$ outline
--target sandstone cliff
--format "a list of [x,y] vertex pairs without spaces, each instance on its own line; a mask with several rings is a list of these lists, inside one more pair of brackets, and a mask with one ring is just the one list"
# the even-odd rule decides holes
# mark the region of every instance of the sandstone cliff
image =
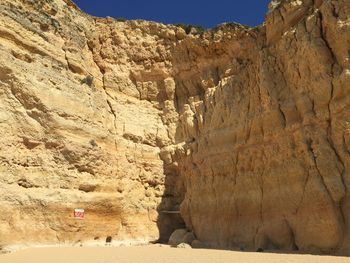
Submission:
[[[83,13],[69,0],[0,0],[0,6],[0,190],[0,245],[73,243],[103,240],[109,235],[115,240],[166,240],[173,230],[185,224],[205,246],[225,248],[298,250],[319,253],[335,253],[350,254],[350,173],[350,2],[346,0],[272,0],[265,24],[254,29],[234,24],[225,24],[201,34],[188,34],[180,27],[142,21],[119,22],[111,18],[94,18]],[[85,208],[85,220],[75,220],[72,216],[73,208]],[[180,210],[181,215],[167,212]]]

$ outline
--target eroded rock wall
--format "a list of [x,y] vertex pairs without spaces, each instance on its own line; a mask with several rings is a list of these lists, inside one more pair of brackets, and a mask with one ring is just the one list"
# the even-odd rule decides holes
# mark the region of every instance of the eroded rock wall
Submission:
[[[0,24],[0,99],[1,153],[0,184],[2,211],[0,218],[1,244],[32,243],[83,242],[112,235],[113,239],[166,239],[174,229],[184,223],[203,245],[224,248],[297,250],[320,253],[348,253],[350,244],[349,221],[349,104],[348,88],[350,84],[350,3],[346,0],[303,1],[289,0],[271,2],[264,26],[249,28],[234,24],[226,24],[199,35],[186,33],[179,27],[142,21],[118,22],[110,18],[104,19],[86,16],[70,0],[12,1],[2,0]],[[72,208],[81,207],[86,208],[86,219],[78,222],[72,218]],[[171,213],[180,210],[181,216]]]
[[[144,95],[155,100],[141,100],[142,85],[153,85],[145,78],[142,84],[131,74],[141,72],[146,67],[145,56],[151,64],[158,63],[160,68],[150,75],[151,80],[167,75],[166,65],[167,57],[161,57],[160,49],[164,48],[161,30],[170,31],[165,26],[144,22],[119,23],[110,19],[99,19],[90,17],[77,10],[71,2],[59,1],[1,1],[0,36],[1,125],[0,154],[1,169],[0,174],[1,207],[0,219],[1,245],[20,244],[97,241],[102,243],[108,235],[120,240],[158,240],[157,211],[164,194],[165,175],[162,161],[159,156],[160,148],[172,143],[167,128],[163,123],[158,99],[152,97],[151,91]],[[73,219],[73,208],[84,208],[86,213],[84,221]],[[173,203],[164,201],[163,210],[172,210]]]
[[235,53],[232,57],[233,63],[224,65],[237,70],[233,76],[220,76],[218,86],[205,92],[205,99],[200,102],[200,111],[193,110],[193,120],[197,120],[196,137],[185,145],[191,149],[189,154],[180,161],[186,192],[181,208],[184,219],[200,240],[215,247],[238,247],[248,249],[283,249],[321,252],[348,251],[348,199],[347,192],[349,177],[349,156],[347,140],[348,133],[349,107],[346,92],[349,81],[349,11],[349,3],[345,1],[281,1],[272,5],[264,28],[266,35],[260,32],[256,47],[239,56]]

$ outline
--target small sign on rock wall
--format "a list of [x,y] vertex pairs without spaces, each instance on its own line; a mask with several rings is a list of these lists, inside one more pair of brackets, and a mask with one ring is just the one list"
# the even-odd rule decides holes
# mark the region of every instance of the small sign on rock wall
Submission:
[[84,219],[84,211],[85,213],[84,209],[74,209],[74,218],[77,219]]

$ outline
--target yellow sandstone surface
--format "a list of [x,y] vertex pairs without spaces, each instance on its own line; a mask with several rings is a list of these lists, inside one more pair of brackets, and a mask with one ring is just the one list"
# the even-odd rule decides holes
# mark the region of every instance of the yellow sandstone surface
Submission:
[[[223,24],[200,35],[193,31],[188,34],[180,27],[144,21],[117,21],[111,18],[96,18],[84,14],[69,0],[0,0],[0,245],[82,243],[104,241],[109,236],[113,240],[166,241],[175,229],[188,228],[201,246],[223,248],[296,250],[319,253],[350,253],[350,85],[350,2],[346,0],[273,0],[264,24],[256,29],[234,24]],[[73,219],[74,208],[85,208],[85,220]]]

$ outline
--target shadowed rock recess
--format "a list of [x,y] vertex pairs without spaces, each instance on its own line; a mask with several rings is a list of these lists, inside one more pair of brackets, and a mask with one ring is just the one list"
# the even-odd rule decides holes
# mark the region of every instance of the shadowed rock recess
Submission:
[[[315,253],[350,254],[350,0],[274,0],[270,5],[265,24],[256,28],[248,28],[234,23],[221,25],[202,34],[187,33],[180,27],[144,21],[117,21],[111,18],[96,18],[84,14],[69,0],[0,0],[0,246],[97,242],[110,240],[166,241],[175,229],[186,228],[196,237],[195,243],[208,247],[221,248],[296,250]],[[85,208],[85,220],[73,219],[73,208]]]

